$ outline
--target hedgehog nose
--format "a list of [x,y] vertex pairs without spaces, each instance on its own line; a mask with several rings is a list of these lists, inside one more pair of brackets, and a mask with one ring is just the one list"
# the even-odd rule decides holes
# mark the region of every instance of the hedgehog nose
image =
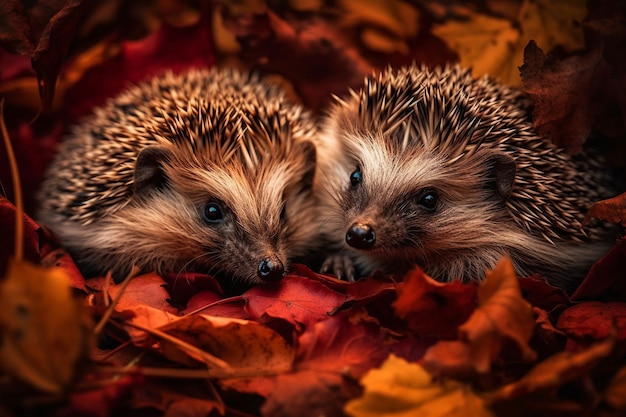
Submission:
[[375,243],[376,239],[374,231],[371,226],[367,224],[355,223],[348,230],[346,234],[346,242],[351,246],[358,249],[369,249],[373,247]]
[[284,272],[284,267],[281,261],[277,259],[273,259],[269,257],[265,257],[260,263],[258,269],[258,274],[259,278],[265,281],[278,281],[282,279]]

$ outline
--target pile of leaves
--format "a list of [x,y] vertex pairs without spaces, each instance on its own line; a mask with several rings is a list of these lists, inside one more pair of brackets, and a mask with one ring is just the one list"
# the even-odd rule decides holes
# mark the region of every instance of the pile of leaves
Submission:
[[[626,413],[626,271],[626,241],[620,237],[572,295],[551,286],[541,276],[517,277],[505,257],[481,284],[436,283],[417,268],[402,276],[376,275],[351,284],[314,272],[304,265],[295,265],[281,282],[228,292],[213,277],[201,274],[133,275],[115,285],[108,276],[85,281],[70,257],[48,232],[9,202],[20,200],[17,191],[24,189],[26,213],[34,213],[33,193],[64,129],[126,86],[167,68],[177,71],[196,66],[235,65],[261,72],[287,88],[294,99],[320,112],[332,98],[360,85],[364,76],[387,65],[402,65],[415,61],[432,66],[454,61],[473,67],[474,75],[488,74],[525,90],[533,99],[535,128],[575,154],[590,136],[601,135],[611,166],[618,171],[625,166],[626,98],[626,6],[612,1],[485,0],[473,3],[449,1],[292,1],[192,2],[165,0],[144,2],[61,0],[26,2],[8,0],[0,12],[0,94],[5,100],[5,117],[24,184],[12,186],[9,164],[0,163],[0,178],[8,198],[0,198],[0,228],[4,237],[0,257],[0,415],[108,416],[113,415],[263,415],[267,416],[502,415],[618,416]],[[626,196],[594,204],[588,215],[626,226]]]

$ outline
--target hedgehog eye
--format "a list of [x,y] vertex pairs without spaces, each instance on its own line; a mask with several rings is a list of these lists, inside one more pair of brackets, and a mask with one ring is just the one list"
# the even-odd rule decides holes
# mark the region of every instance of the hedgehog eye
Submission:
[[350,182],[352,187],[354,188],[358,186],[362,181],[362,175],[360,166],[357,166],[355,171],[351,173],[350,178]]
[[224,217],[222,207],[217,203],[213,202],[209,203],[202,208],[202,212],[204,221],[209,224],[214,224],[222,222]]
[[436,191],[432,189],[425,189],[421,194],[419,198],[418,203],[427,213],[432,213],[436,210],[438,202],[438,195]]

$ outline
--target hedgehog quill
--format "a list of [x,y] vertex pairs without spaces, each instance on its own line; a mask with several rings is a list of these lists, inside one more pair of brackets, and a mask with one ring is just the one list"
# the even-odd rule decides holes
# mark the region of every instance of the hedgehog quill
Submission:
[[432,70],[414,65],[396,70],[388,69],[376,77],[366,78],[363,89],[337,101],[330,109],[320,138],[321,184],[324,188],[324,227],[340,249],[326,260],[322,269],[352,279],[359,274],[366,275],[378,270],[387,273],[403,273],[416,263],[437,280],[481,280],[503,254],[509,253],[520,276],[541,273],[555,285],[570,289],[582,279],[590,266],[608,250],[615,236],[608,226],[598,223],[582,229],[581,222],[588,207],[594,202],[616,194],[600,158],[587,154],[571,157],[534,131],[530,117],[530,102],[520,91],[500,85],[487,77],[475,80],[468,71],[456,66]]
[[70,130],[48,171],[39,194],[40,206],[38,219],[50,228],[74,257],[81,271],[89,277],[111,271],[118,280],[135,265],[146,271],[169,272],[196,271],[227,274],[236,280],[250,284],[281,279],[291,260],[306,254],[318,241],[314,219],[316,203],[312,188],[316,165],[316,151],[312,139],[317,130],[311,115],[299,106],[290,102],[278,87],[264,82],[254,75],[234,70],[192,70],[179,75],[169,72],[127,89]]

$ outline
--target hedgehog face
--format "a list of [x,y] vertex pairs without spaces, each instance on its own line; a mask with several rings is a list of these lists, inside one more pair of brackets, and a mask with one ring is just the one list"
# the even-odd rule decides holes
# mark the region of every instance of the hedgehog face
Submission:
[[[222,272],[249,283],[280,280],[293,257],[302,256],[315,240],[316,232],[314,224],[298,222],[302,218],[313,218],[316,205],[312,191],[313,176],[315,171],[315,149],[311,143],[305,142],[294,146],[293,154],[286,158],[279,157],[266,161],[254,169],[239,163],[217,166],[201,166],[197,164],[179,164],[168,149],[160,148],[147,148],[139,156],[135,174],[137,207],[152,213],[150,225],[144,223],[139,227],[130,225],[143,242],[160,242],[159,253],[167,253],[171,259],[161,262],[167,270],[174,271],[186,269],[205,270],[210,273]],[[136,209],[130,207],[118,216],[126,217]]]
[[[471,163],[451,164],[435,152],[417,148],[403,154],[389,152],[386,141],[380,137],[345,135],[342,141],[346,158],[342,171],[343,181],[333,192],[337,200],[335,218],[339,219],[336,226],[336,240],[344,234],[346,246],[369,260],[377,260],[385,265],[387,270],[402,270],[414,263],[425,265],[486,245],[493,245],[497,238],[494,225],[507,221],[502,216],[506,195],[510,191],[515,173],[515,164],[510,158],[497,154],[480,154]],[[471,235],[466,234],[467,229],[474,231]],[[484,217],[475,214],[484,213]]]

